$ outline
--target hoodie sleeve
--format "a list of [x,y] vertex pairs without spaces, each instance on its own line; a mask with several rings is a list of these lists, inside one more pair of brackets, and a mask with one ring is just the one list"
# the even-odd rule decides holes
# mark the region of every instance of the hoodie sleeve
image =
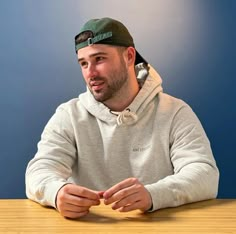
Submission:
[[46,205],[56,207],[55,203],[55,199],[58,191],[64,184],[68,183],[67,180],[71,175],[72,171],[72,167],[76,159],[76,149],[75,142],[73,134],[73,130],[69,116],[67,112],[63,108],[61,105],[49,121],[44,130],[42,134],[40,142],[38,144],[38,151],[33,159],[29,163],[26,170],[26,194],[28,198],[38,202],[43,205]]
[[173,166],[174,174],[166,177],[156,183],[145,186],[150,193],[153,201],[153,207],[152,211],[163,208],[170,207],[175,207],[184,204],[214,198],[217,196],[218,189],[219,173],[211,149],[209,141],[200,122],[190,107],[185,103],[176,113],[172,121],[172,124],[170,130],[170,144],[169,148],[170,152],[170,158]]

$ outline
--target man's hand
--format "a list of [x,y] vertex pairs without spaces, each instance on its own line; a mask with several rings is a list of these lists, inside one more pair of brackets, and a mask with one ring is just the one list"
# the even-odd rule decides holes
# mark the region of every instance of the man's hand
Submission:
[[144,212],[151,208],[152,204],[152,200],[151,197],[149,193],[143,185],[135,178],[129,178],[115,185],[106,191],[104,192],[103,196],[104,200],[104,204],[108,205],[113,203],[112,208],[112,209],[117,210],[121,212],[125,212],[134,210],[139,209],[143,212]]
[[100,196],[103,195],[99,192],[87,189],[87,188],[72,184],[67,184],[61,188],[58,192],[57,196],[56,201],[57,208],[61,214],[65,217],[70,218],[78,218],[83,216],[87,214],[88,213],[91,206],[99,205],[100,203]]

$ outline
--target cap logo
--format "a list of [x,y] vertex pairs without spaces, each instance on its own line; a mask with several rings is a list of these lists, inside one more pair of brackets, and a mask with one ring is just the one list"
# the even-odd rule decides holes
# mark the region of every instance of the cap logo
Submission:
[[95,43],[108,38],[112,37],[112,32],[108,32],[106,33],[100,34],[94,37],[93,39],[93,43]]

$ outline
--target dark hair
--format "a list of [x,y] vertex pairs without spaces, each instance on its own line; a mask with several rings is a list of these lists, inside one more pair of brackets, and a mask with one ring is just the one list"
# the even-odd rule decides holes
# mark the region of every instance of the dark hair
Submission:
[[93,38],[94,36],[92,31],[85,31],[79,34],[75,37],[75,43],[78,44],[88,40],[88,38]]

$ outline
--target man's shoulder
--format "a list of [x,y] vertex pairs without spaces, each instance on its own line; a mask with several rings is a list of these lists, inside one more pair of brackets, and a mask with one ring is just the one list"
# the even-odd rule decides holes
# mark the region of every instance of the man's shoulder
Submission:
[[160,92],[158,95],[159,103],[163,105],[170,106],[168,105],[179,107],[177,108],[184,106],[188,105],[187,104],[186,102],[179,98],[175,97],[163,92]]
[[66,113],[70,115],[73,113],[73,116],[76,112],[77,114],[81,108],[81,106],[79,98],[74,98],[72,99],[71,99],[65,102],[60,104],[56,109],[56,112],[59,113],[65,112]]
[[78,98],[73,98],[65,102],[60,104],[57,109],[66,109],[64,110],[76,108],[79,106],[79,98],[77,97]]

